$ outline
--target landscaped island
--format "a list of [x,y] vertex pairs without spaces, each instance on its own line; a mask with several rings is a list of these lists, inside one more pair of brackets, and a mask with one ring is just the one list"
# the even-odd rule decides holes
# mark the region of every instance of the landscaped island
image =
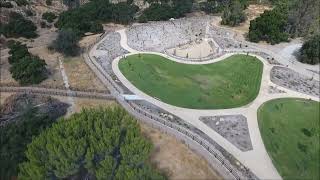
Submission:
[[320,159],[319,134],[320,130],[319,125],[319,102],[304,99],[285,98],[268,101],[259,108],[258,115],[259,128],[266,148],[276,168],[284,180],[295,179],[319,179],[319,171],[320,167],[319,163]]
[[150,96],[155,97],[166,103],[181,107],[197,109],[216,109],[240,107],[249,103],[255,99],[259,92],[263,67],[263,63],[254,57],[243,55],[234,55],[222,61],[212,64],[198,65],[182,64],[167,59],[161,56],[148,54],[138,54],[129,56],[119,62],[119,68],[126,78],[135,86]]

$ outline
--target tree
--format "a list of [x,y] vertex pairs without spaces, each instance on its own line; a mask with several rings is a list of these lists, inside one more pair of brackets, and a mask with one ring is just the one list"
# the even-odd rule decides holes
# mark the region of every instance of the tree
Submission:
[[240,2],[239,0],[233,0],[230,5],[225,8],[223,12],[221,24],[226,25],[232,26],[236,26],[241,25],[239,24],[243,22],[246,20],[246,16],[244,12],[244,7]]
[[46,65],[45,61],[36,56],[35,56],[29,55],[31,56],[25,56],[17,62],[16,62],[10,67],[10,71],[12,75],[13,78],[23,85],[34,84],[38,84],[47,78],[47,71],[45,67]]
[[52,23],[57,17],[54,13],[50,12],[46,12],[42,14],[42,19],[46,20],[48,23]]
[[80,173],[89,174],[98,179],[165,179],[160,174],[151,168],[147,161],[152,145],[144,139],[140,132],[139,126],[135,120],[119,107],[114,108],[100,109],[84,109],[81,113],[75,114],[67,119],[62,119],[56,123],[49,129],[43,132],[37,137],[33,139],[26,152],[26,155],[28,160],[20,165],[19,179],[62,179],[70,177]]
[[11,64],[10,71],[12,75],[13,78],[23,85],[33,84],[37,84],[41,82],[45,79],[47,78],[47,74],[46,65],[45,61],[36,56],[31,55],[28,50],[26,46],[27,45],[23,45],[19,42],[10,42],[9,45],[10,50],[9,53],[11,55],[8,59],[10,64]]
[[2,34],[7,37],[14,37],[16,38],[21,37],[30,38],[34,38],[38,35],[37,34],[36,32],[37,28],[32,21],[26,19],[20,14],[15,12],[11,12],[9,22],[6,24],[1,24],[1,34]]
[[320,34],[317,34],[308,39],[303,45],[299,52],[298,60],[304,63],[315,65],[313,64],[319,64],[320,48]]
[[[3,108],[0,107],[0,122],[5,120],[8,124],[0,126],[0,179],[16,179],[18,172],[18,164],[26,160],[25,153],[27,146],[31,141],[33,137],[39,135],[41,131],[51,126],[52,123],[59,117],[63,115],[67,112],[68,105],[53,98],[34,95],[20,94],[18,95],[13,95],[7,98],[3,105]],[[36,106],[40,104],[42,106]]]
[[49,48],[52,48],[61,53],[67,56],[74,56],[78,55],[80,49],[78,45],[78,40],[79,38],[76,33],[69,29],[65,30],[60,30],[58,35],[57,39],[53,41]]
[[265,11],[261,16],[251,21],[250,24],[248,36],[249,40],[253,42],[258,42],[262,40],[274,44],[284,41],[288,41],[289,34],[286,32],[287,22],[287,12],[285,8],[276,8],[274,9],[269,11]]

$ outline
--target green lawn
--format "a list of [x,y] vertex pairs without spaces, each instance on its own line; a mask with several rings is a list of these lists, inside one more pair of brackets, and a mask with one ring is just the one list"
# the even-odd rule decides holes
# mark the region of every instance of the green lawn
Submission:
[[285,98],[283,99],[278,99],[267,102],[260,107],[258,112],[259,126],[264,143],[269,155],[272,159],[273,163],[284,180],[299,179],[308,180],[306,179],[315,180],[319,180],[320,162],[320,153],[319,140],[320,134],[319,121],[319,102],[301,99]]
[[135,86],[149,95],[169,104],[181,107],[196,109],[215,109],[239,107],[247,104],[255,99],[259,92],[263,65],[259,60],[252,56],[240,55],[235,55],[230,57],[225,60],[216,63],[203,65],[192,65],[177,63],[167,59],[161,56],[148,54],[142,54],[140,55],[132,55],[127,57],[119,62],[119,68],[127,79],[132,82]]

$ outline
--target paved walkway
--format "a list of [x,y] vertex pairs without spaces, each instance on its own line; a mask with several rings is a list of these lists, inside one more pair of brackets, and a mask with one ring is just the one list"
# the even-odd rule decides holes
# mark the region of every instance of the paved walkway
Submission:
[[[248,105],[242,107],[229,109],[209,110],[190,109],[173,106],[160,101],[146,94],[135,87],[132,83],[128,81],[120,71],[118,66],[121,56],[115,59],[112,64],[112,69],[119,80],[131,91],[140,98],[141,98],[151,103],[156,105],[188,122],[201,130],[209,136],[242,163],[260,178],[263,179],[282,179],[273,165],[265,149],[259,130],[257,118],[257,111],[261,104],[269,100],[279,98],[287,97],[306,98],[319,101],[319,98],[300,93],[284,88],[278,86],[270,81],[270,73],[272,66],[263,58],[255,55],[264,65],[260,91],[256,99]],[[201,116],[234,115],[235,114],[241,114],[247,117],[248,122],[248,126],[253,147],[253,150],[245,152],[242,151],[236,147],[216,132],[199,120],[200,115]],[[159,55],[167,58],[170,60],[181,63],[192,64],[204,64],[215,63],[235,54],[235,53],[231,53],[226,54],[218,58],[202,62],[186,61],[176,59],[160,53],[152,52],[140,52],[129,47],[127,43],[127,38],[125,30],[116,31],[121,35],[121,39],[120,43],[123,48],[130,52],[128,55],[140,53],[146,53]],[[269,86],[273,86],[287,93],[271,94],[268,92]],[[95,47],[89,53],[90,57],[99,56],[103,52],[97,51]]]

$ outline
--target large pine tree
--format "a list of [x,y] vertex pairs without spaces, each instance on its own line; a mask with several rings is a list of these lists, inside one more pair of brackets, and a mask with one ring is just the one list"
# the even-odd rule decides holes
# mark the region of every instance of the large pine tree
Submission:
[[80,113],[74,115],[67,119],[62,119],[51,128],[43,133],[38,137],[34,139],[28,147],[26,154],[28,161],[21,164],[20,169],[19,179],[55,179],[68,178],[82,175],[99,179],[164,179],[164,177],[150,167],[146,162],[152,146],[140,133],[139,124],[120,107],[113,108],[94,110],[84,110]]

